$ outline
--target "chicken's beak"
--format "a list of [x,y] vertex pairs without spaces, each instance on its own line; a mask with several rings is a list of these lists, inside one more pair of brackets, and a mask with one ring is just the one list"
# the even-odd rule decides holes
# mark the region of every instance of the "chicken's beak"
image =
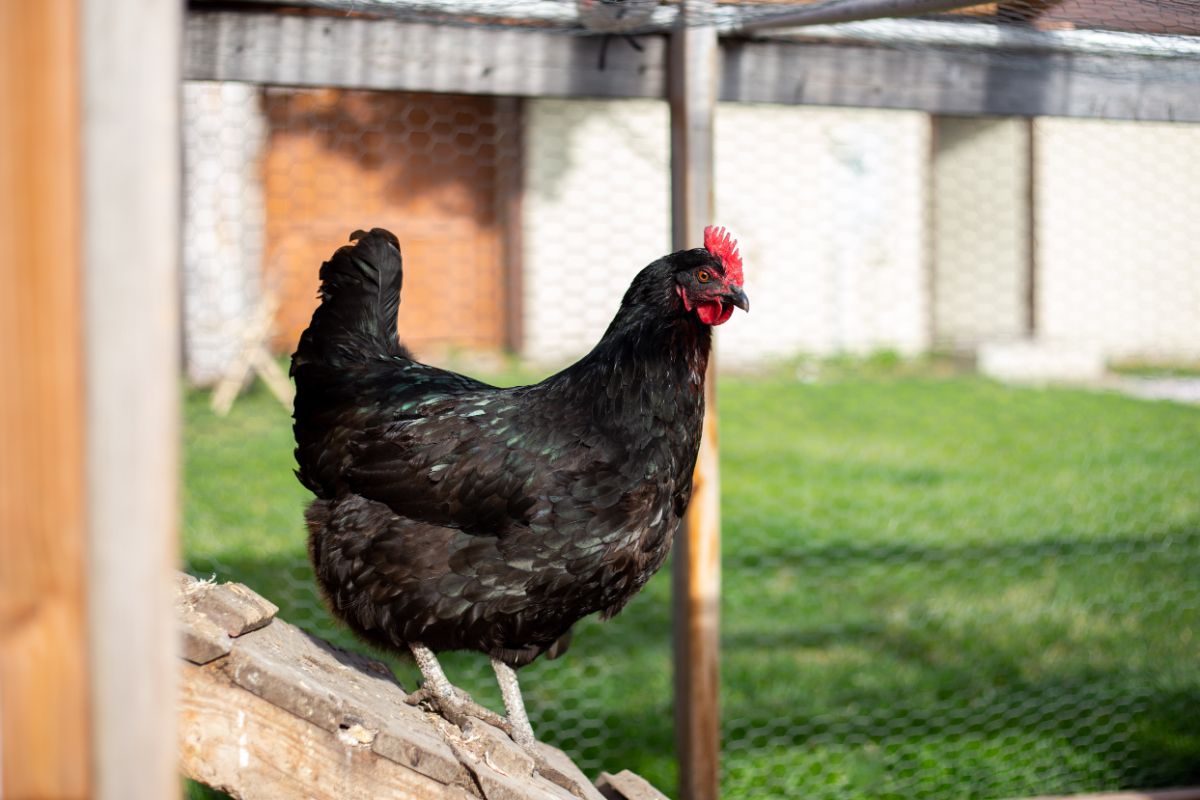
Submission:
[[740,286],[733,284],[726,286],[727,290],[722,297],[734,306],[748,312],[749,308],[749,299]]

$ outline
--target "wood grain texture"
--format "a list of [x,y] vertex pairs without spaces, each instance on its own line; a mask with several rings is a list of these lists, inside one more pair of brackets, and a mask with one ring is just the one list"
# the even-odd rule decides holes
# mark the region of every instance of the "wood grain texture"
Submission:
[[1040,796],[1026,799],[1027,800],[1200,800],[1200,787],[1182,787],[1169,789],[1135,790],[1067,795]]
[[[673,567],[673,603],[676,743],[680,766],[679,797],[683,800],[715,800],[719,792],[719,634],[720,534],[715,357],[714,352],[708,364],[704,426],[685,529],[677,541]],[[718,44],[715,29],[687,25],[671,35],[670,86],[672,149],[673,246],[678,249],[697,246],[702,240],[704,227],[713,220],[713,127],[717,87]],[[703,14],[708,2],[686,2],[683,14]]]
[[88,546],[89,669],[93,733],[94,796],[102,800],[160,800],[180,791],[174,757],[176,627],[171,613],[179,511],[180,375],[179,275],[181,254],[179,62],[183,7],[177,3],[148,3],[143,0],[112,0],[81,5],[83,119],[83,295],[84,317],[86,503]]
[[[724,64],[720,78],[721,101],[913,109],[944,114],[1037,115],[1173,121],[1200,121],[1200,73],[1195,60],[1027,51],[1023,48],[889,47],[841,43],[829,44],[728,37],[721,43]],[[531,96],[664,97],[667,91],[665,37],[641,36],[646,52],[597,70],[599,38],[526,31],[440,27],[399,21],[204,11],[189,13],[185,68],[187,77],[296,85]]]
[[1195,60],[1004,50],[988,51],[969,48],[879,46],[728,39],[723,43],[720,88],[721,101],[909,109],[939,114],[1044,116],[1200,122],[1200,71]]
[[80,206],[78,6],[73,0],[49,0],[39,3],[0,3],[0,162],[0,342],[0,457],[0,797],[86,797],[90,790],[84,576],[83,406],[80,313]]
[[236,686],[216,664],[203,667],[183,665],[180,699],[180,766],[185,775],[210,786],[234,792],[234,796],[250,800],[294,797],[372,800],[379,797],[425,799],[470,797],[461,787],[448,786],[374,753],[369,744],[356,744],[349,733],[341,739],[330,736],[328,732]]
[[203,11],[188,13],[184,71],[187,79],[248,81],[265,84],[519,96],[663,97],[665,92],[664,36],[642,36],[643,53],[627,55],[599,70],[601,37],[564,36],[553,32],[430,24],[360,17],[282,15],[265,12]]
[[[275,606],[240,584],[214,584],[180,576],[175,606],[184,635],[223,644],[224,652],[211,659],[206,651],[182,666],[183,686],[179,738],[181,762],[185,775],[241,798],[452,798],[481,797],[491,800],[603,800],[603,796],[561,750],[537,743],[537,759],[498,729],[472,717],[461,722],[462,727],[407,703],[407,694],[385,665],[318,639],[281,620],[270,618],[260,628],[261,609]],[[245,631],[229,638],[224,631]],[[649,786],[633,775],[635,785]]]

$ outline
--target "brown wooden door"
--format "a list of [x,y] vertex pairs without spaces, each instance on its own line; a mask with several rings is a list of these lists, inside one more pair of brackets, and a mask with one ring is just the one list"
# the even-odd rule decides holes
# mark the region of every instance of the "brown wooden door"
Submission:
[[265,96],[270,129],[265,168],[267,214],[266,281],[282,298],[275,345],[283,352],[291,351],[315,308],[319,265],[358,228],[385,227],[399,236],[405,261],[405,277],[399,323],[401,339],[418,354],[435,355],[450,348],[497,349],[505,346],[512,301],[504,262],[505,238],[517,155],[516,116],[503,99],[469,96],[325,90],[271,89]]
[[0,381],[4,388],[0,395],[0,798],[84,798],[92,791],[86,615],[83,351],[81,281],[81,185],[79,3],[64,2],[0,3],[0,162]]

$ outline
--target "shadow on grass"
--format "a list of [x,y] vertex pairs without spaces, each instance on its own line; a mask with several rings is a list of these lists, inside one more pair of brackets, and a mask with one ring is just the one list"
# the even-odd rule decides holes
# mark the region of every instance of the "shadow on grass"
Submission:
[[[1200,783],[1200,684],[1194,635],[1200,628],[1200,528],[1178,528],[1152,537],[1080,542],[1049,537],[1034,542],[977,545],[797,548],[786,561],[755,560],[751,568],[725,572],[728,593],[743,597],[760,587],[756,597],[741,602],[736,615],[726,615],[722,659],[729,795],[803,793],[810,797],[1000,797]],[[785,589],[802,616],[755,613],[755,598],[782,607],[768,576],[781,569],[799,574]]]
[[[797,386],[790,382],[724,382],[722,404],[727,475],[722,671],[725,797],[894,798],[982,798],[1200,783],[1200,579],[1200,519],[1194,493],[1200,423],[1193,410],[1074,392],[1013,390],[977,381]],[[292,477],[287,417],[268,399],[250,394],[225,421],[211,417],[201,395],[189,396],[187,543],[194,573],[245,582],[280,605],[282,617],[341,646],[364,650],[321,606],[305,558],[300,508],[308,498]],[[668,575],[662,574],[611,623],[581,622],[572,650],[559,662],[536,662],[520,674],[536,730],[588,770],[632,768],[666,790],[674,787]],[[500,700],[484,657],[448,653],[443,662],[451,679],[495,709]],[[406,686],[415,686],[417,672],[405,659],[387,658]]]
[[[737,615],[727,615],[722,643],[727,793],[732,796],[803,791],[812,796],[867,797],[897,795],[932,797],[990,797],[1200,783],[1200,681],[1188,632],[1198,630],[1195,575],[1200,574],[1200,529],[1180,529],[1148,539],[1085,541],[1048,537],[1032,542],[951,546],[823,547],[792,549],[785,564],[757,563],[752,571],[728,570],[727,590],[741,598]],[[568,751],[587,771],[633,769],[664,788],[675,786],[668,568],[622,614],[608,623],[581,622],[571,651],[558,662],[538,661],[521,674],[535,726],[544,739]],[[351,650],[368,651],[323,611],[299,549],[291,557],[222,559],[220,565],[193,563],[192,570],[246,583],[281,606],[280,616]],[[754,612],[755,599],[769,600],[765,585],[774,571],[799,565],[802,577],[792,591],[817,599],[817,605],[790,617]],[[449,654],[443,659],[451,679],[496,709],[499,697],[482,655]],[[411,690],[418,673],[407,660],[377,651]],[[1164,601],[1145,607],[1137,598]]]

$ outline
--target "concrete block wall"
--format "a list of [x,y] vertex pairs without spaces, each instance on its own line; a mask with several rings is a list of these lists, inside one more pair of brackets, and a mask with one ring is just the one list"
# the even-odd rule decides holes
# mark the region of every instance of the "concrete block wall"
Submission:
[[[722,329],[719,346],[730,362],[759,363],[804,352],[826,354],[889,349],[917,353],[929,346],[925,253],[929,131],[927,116],[916,112],[720,104],[716,122],[716,220],[734,231],[741,244],[753,312]],[[525,121],[524,282],[524,355],[542,362],[564,361],[587,351],[602,334],[633,274],[670,248],[669,114],[663,102],[541,99],[528,101]]]
[[184,185],[184,217],[183,334],[187,377],[192,384],[205,385],[216,382],[239,352],[241,329],[252,316],[261,294],[265,217],[261,172],[267,129],[258,86],[227,82],[185,82],[183,86]]
[[1035,120],[1036,296],[1035,314],[1038,337],[1097,348],[1109,359],[1200,360],[1200,124],[1044,119]]

